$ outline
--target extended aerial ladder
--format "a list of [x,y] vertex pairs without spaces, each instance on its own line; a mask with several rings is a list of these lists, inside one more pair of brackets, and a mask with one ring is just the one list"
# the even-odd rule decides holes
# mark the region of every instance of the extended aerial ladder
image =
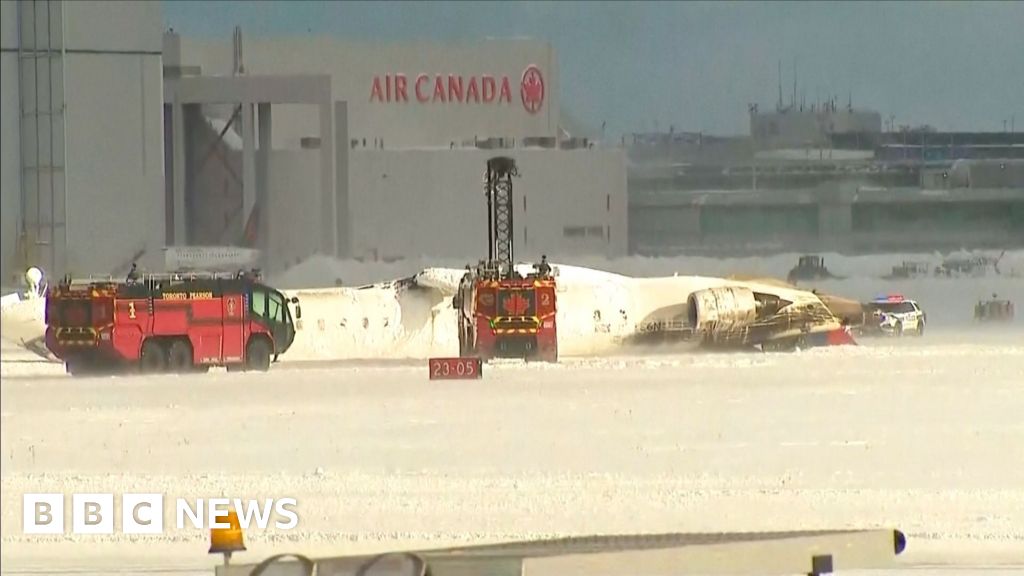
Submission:
[[459,313],[460,356],[484,358],[503,357],[538,358],[549,361],[557,361],[557,331],[555,319],[555,283],[544,260],[534,273],[523,275],[516,271],[514,245],[514,211],[512,178],[520,176],[514,159],[507,157],[495,157],[488,160],[484,180],[484,189],[488,211],[488,258],[479,262],[475,268],[468,266],[453,302]]
[[513,227],[514,221],[512,176],[518,177],[518,170],[514,160],[507,157],[496,157],[488,160],[485,176],[485,194],[488,205],[488,262],[503,277],[511,276],[514,263],[514,250]]

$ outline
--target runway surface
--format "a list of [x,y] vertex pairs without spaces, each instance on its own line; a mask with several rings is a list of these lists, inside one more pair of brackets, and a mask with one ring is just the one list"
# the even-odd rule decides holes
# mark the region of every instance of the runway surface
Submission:
[[486,366],[482,381],[428,381],[426,362],[411,360],[278,365],[270,373],[70,379],[56,367],[5,347],[2,365],[2,573],[206,574],[217,559],[207,555],[207,533],[192,528],[150,536],[32,536],[21,533],[21,496],[28,492],[159,492],[174,497],[296,498],[300,525],[291,532],[249,529],[243,561],[282,551],[333,554],[590,533],[743,531],[893,527],[906,531],[910,542],[897,570],[872,574],[1024,575],[1024,331],[932,331],[922,339],[874,340],[855,348],[818,349],[796,354],[677,354],[668,349],[601,359],[567,358],[558,365],[504,362]]

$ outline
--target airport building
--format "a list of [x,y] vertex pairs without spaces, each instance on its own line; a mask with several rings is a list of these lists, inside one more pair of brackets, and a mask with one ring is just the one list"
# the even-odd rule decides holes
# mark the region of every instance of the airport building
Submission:
[[35,1],[0,2],[0,59],[0,136],[2,226],[0,260],[4,285],[31,265],[38,265],[52,275],[71,269],[84,273],[109,271],[163,246],[163,168],[161,34],[161,9],[158,2]]
[[684,254],[745,255],[791,251],[855,253],[1024,248],[1024,133],[942,133],[925,127],[883,131],[880,113],[827,103],[823,106],[782,108],[766,113],[750,108],[750,135],[722,137],[682,132],[635,134],[629,141],[629,224],[631,253],[652,256]]
[[[625,151],[595,148],[590,141],[574,136],[560,121],[557,59],[549,43],[530,40],[490,40],[464,45],[355,43],[329,38],[293,39],[246,38],[238,31],[234,38],[218,42],[192,40],[168,32],[164,41],[165,102],[170,111],[167,127],[170,167],[184,167],[183,173],[173,170],[168,227],[175,243],[220,244],[251,232],[273,262],[289,262],[316,252],[363,259],[396,259],[420,256],[476,258],[483,253],[486,237],[486,205],[481,191],[485,159],[499,154],[516,158],[521,176],[515,181],[517,249],[520,256],[624,255],[627,249]],[[219,137],[241,123],[241,141],[232,144]],[[251,138],[254,171],[246,172],[246,137]]]
[[519,258],[563,258],[581,254],[619,256],[627,252],[626,155],[622,148],[601,148],[562,119],[557,56],[549,43],[535,40],[488,40],[465,44],[374,44],[313,37],[281,39],[251,38],[239,31],[220,40],[192,39],[162,29],[159,2],[72,2],[53,0],[3,2],[3,269],[6,279],[33,262],[52,274],[119,272],[136,260],[149,269],[161,269],[167,246],[247,246],[261,249],[265,268],[276,270],[317,253],[346,258],[390,260],[423,256],[475,260],[486,253],[486,210],[482,179],[487,158],[501,154],[517,160],[515,232]]

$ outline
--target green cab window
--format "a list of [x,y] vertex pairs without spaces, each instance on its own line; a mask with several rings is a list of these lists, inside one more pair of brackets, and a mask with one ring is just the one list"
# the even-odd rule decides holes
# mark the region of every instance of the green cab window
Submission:
[[254,289],[252,294],[251,305],[251,310],[253,314],[259,317],[265,317],[267,310],[267,295],[264,290]]
[[284,320],[284,302],[282,297],[279,293],[273,292],[269,294],[269,311],[268,318],[276,321],[283,322]]

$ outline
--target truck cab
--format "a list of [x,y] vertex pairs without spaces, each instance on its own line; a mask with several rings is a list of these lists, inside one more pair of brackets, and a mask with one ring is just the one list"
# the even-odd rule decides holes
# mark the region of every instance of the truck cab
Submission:
[[[287,351],[294,341],[296,335],[295,320],[301,318],[301,309],[296,298],[289,299],[281,292],[268,286],[259,283],[253,285],[249,300],[251,317],[255,320],[264,324],[274,340],[275,346],[275,357]],[[294,320],[289,304],[294,304],[296,309]]]

